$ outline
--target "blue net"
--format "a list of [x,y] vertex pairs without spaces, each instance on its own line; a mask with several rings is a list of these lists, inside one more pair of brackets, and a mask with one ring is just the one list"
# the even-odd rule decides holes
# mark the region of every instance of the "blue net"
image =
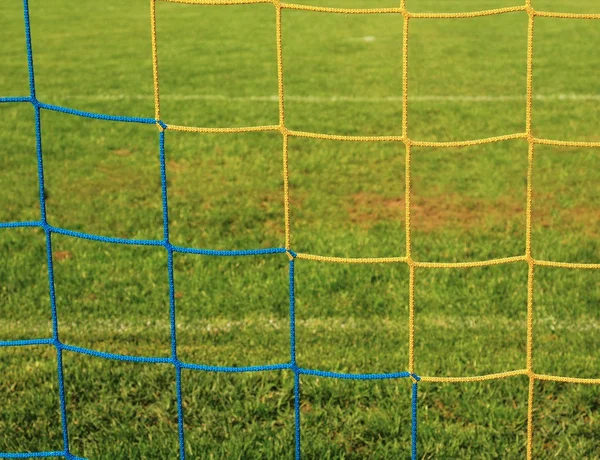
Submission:
[[[416,460],[417,420],[417,388],[420,377],[408,372],[361,374],[337,373],[299,367],[296,359],[295,304],[294,271],[296,253],[290,249],[274,248],[247,250],[217,250],[182,247],[171,244],[169,237],[168,191],[165,158],[165,137],[169,127],[160,119],[108,115],[89,112],[40,102],[36,96],[34,65],[31,41],[30,19],[28,0],[23,0],[24,16],[30,95],[26,97],[0,97],[0,103],[30,103],[34,109],[34,114],[39,191],[39,199],[41,214],[39,221],[14,222],[0,222],[0,228],[38,227],[44,230],[46,243],[46,257],[53,332],[51,338],[35,338],[27,340],[1,341],[0,347],[18,347],[42,345],[54,346],[57,354],[57,371],[63,443],[63,451],[0,453],[0,458],[62,457],[68,459],[81,459],[70,451],[69,428],[63,368],[63,351],[74,352],[103,359],[139,363],[149,363],[174,366],[178,420],[179,454],[181,459],[186,458],[185,447],[184,413],[182,405],[181,370],[186,369],[205,372],[229,373],[260,372],[287,370],[294,373],[295,451],[295,456],[298,460],[301,456],[300,401],[300,375],[307,375],[327,378],[357,380],[374,380],[412,378],[412,458]],[[150,124],[155,124],[159,127],[158,138],[158,159],[160,165],[163,219],[163,240],[128,239],[109,237],[74,231],[50,225],[47,219],[46,208],[41,116],[41,110],[54,111],[76,116],[115,122]],[[174,253],[182,253],[221,257],[262,255],[280,253],[287,253],[289,257],[289,267],[290,361],[285,363],[245,367],[213,366],[180,361],[177,356],[176,305],[173,261]],[[152,246],[162,247],[168,253],[168,272],[170,309],[171,357],[132,356],[104,352],[63,343],[60,338],[55,289],[52,249],[52,234],[58,234],[110,244]]]

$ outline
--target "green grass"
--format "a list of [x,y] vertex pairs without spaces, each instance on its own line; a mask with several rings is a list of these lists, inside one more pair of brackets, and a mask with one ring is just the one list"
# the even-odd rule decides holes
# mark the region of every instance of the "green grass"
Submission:
[[[282,13],[286,124],[291,129],[335,134],[399,135],[402,127],[402,17],[398,15],[332,15],[286,10]],[[157,3],[162,117],[166,123],[218,127],[278,124],[275,12],[271,5],[204,7]],[[435,141],[466,140],[525,131],[526,13],[465,20],[412,20],[410,28],[408,129],[411,139]],[[171,242],[182,246],[221,249],[280,247],[284,244],[282,141],[279,133],[205,134],[166,132]],[[405,153],[402,143],[366,143],[290,138],[289,153],[292,247],[297,251],[344,257],[405,256]],[[42,135],[49,223],[68,229],[123,238],[163,238],[157,129],[152,126],[105,122],[42,111]],[[412,149],[412,238],[414,260],[466,262],[525,254],[527,142],[516,140],[466,148]],[[148,1],[30,0],[37,97],[44,102],[115,115],[154,117]],[[175,254],[178,354],[185,362],[229,366],[256,365],[289,361],[288,258],[284,255],[223,258]],[[170,356],[167,258],[161,248],[118,246],[53,235],[53,245],[60,337],[65,343],[107,352],[149,356]],[[343,372],[404,372],[408,363],[408,268],[402,264],[343,265],[297,260],[296,273],[298,363],[304,367]],[[527,264],[519,263],[485,268],[415,270],[415,372],[430,376],[469,376],[525,368]],[[72,453],[90,458],[175,458],[178,453],[175,373],[171,366],[115,362],[64,352],[65,384]],[[190,458],[292,458],[294,446],[293,377],[290,371],[229,375],[182,371],[186,452]],[[353,382],[302,376],[301,422],[305,458],[410,458],[410,381]],[[528,379],[517,377],[479,383],[419,384],[419,458],[521,458],[525,457]],[[534,48],[534,95],[533,116],[533,135],[553,139],[599,141],[600,104],[594,71],[599,65],[597,21],[536,18]],[[532,251],[537,259],[585,263],[600,263],[600,157],[597,149],[537,146],[535,151]],[[600,282],[597,271],[537,267],[534,290],[534,370],[540,373],[599,379]],[[0,348],[0,452],[63,450],[54,347]],[[0,232],[0,340],[43,338],[52,334],[43,230],[3,228]],[[534,458],[599,458],[600,390],[597,386],[536,382],[534,409]],[[26,104],[0,104],[0,222],[37,220],[40,214],[32,107]],[[3,4],[0,20],[0,97],[29,94],[21,3]],[[406,1],[410,11],[464,11],[510,6],[511,0]],[[595,1],[533,0],[539,10],[600,12]],[[398,6],[389,0],[310,0],[310,4],[352,7]],[[472,101],[464,96],[506,96],[497,100]]]

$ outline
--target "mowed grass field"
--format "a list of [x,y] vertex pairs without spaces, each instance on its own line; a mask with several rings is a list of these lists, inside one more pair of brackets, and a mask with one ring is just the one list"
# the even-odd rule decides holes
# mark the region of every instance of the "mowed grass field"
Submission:
[[[275,11],[272,5],[200,6],[156,3],[162,119],[167,123],[210,128],[278,124]],[[282,19],[286,126],[293,130],[350,135],[401,135],[402,122],[402,15],[340,15],[284,10]],[[442,141],[475,139],[525,131],[527,15],[522,13],[458,20],[410,20],[408,134],[413,140]],[[278,133],[212,134],[171,132],[165,134],[171,242],[181,246],[212,249],[253,249],[284,246],[282,135]],[[158,137],[156,126],[98,121],[43,110],[41,120],[49,224],[62,228],[111,237],[162,239],[162,216]],[[405,148],[401,142],[370,143],[292,138],[289,147],[292,248],[298,252],[345,257],[405,256]],[[412,256],[417,261],[463,262],[524,255],[528,142],[514,140],[461,148],[412,148]],[[47,103],[112,115],[154,117],[149,1],[30,0],[37,97]],[[52,240],[60,339],[65,343],[111,353],[170,357],[167,252],[161,248],[105,244],[54,234]],[[288,260],[285,254],[241,257],[174,255],[179,359],[185,362],[225,366],[246,366],[289,362]],[[404,264],[341,264],[296,260],[297,363],[304,368],[353,373],[406,371],[408,364],[409,268]],[[521,262],[491,267],[460,269],[415,269],[415,373],[424,376],[472,376],[526,368],[527,263]],[[64,373],[71,453],[90,458],[177,458],[178,452],[174,367],[110,361],[64,351]],[[186,449],[189,458],[292,458],[294,454],[293,372],[218,374],[182,370]],[[302,449],[304,458],[410,458],[410,380],[357,382],[305,376],[301,378]],[[419,383],[419,458],[525,458],[528,378],[519,376],[477,383]],[[538,138],[600,142],[600,21],[541,18],[535,19],[533,133]],[[532,248],[535,259],[600,264],[600,149],[535,146]],[[534,370],[540,374],[600,378],[600,272],[593,270],[536,267],[534,291]],[[0,348],[0,453],[63,450],[55,352],[52,346]],[[53,336],[43,230],[0,228],[0,341]],[[537,381],[534,406],[534,458],[600,459],[600,387]],[[33,108],[28,104],[0,103],[0,222],[40,219]],[[18,0],[3,0],[0,18],[0,96],[29,95],[22,6]],[[514,5],[510,0],[406,0],[410,11],[469,11]],[[538,10],[599,13],[600,5],[594,1],[533,0]],[[310,0],[311,5],[353,7],[398,6],[387,0]]]

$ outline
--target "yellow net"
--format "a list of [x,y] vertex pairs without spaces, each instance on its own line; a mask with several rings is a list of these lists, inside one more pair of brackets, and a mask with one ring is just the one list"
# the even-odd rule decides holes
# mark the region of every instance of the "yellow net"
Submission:
[[[160,0],[166,2],[202,5],[273,4],[275,8],[279,114],[279,124],[275,125],[227,128],[214,128],[168,125],[168,130],[207,133],[235,133],[265,131],[279,131],[283,138],[283,160],[285,215],[285,242],[289,257],[333,263],[406,263],[409,268],[409,352],[408,371],[414,375],[415,303],[414,292],[416,268],[458,268],[481,267],[521,262],[528,263],[527,327],[526,368],[492,374],[464,377],[445,377],[419,376],[422,382],[470,382],[491,380],[523,375],[529,378],[527,421],[527,459],[532,457],[534,383],[538,380],[584,384],[600,384],[600,379],[591,379],[539,374],[533,370],[533,294],[535,266],[542,266],[575,269],[600,269],[600,264],[556,262],[534,259],[532,252],[532,208],[534,152],[537,144],[572,147],[600,147],[600,142],[563,141],[533,137],[532,128],[533,72],[533,45],[535,17],[545,17],[575,19],[600,19],[600,14],[581,14],[538,11],[533,8],[530,0],[526,0],[525,5],[472,12],[448,13],[416,13],[406,10],[406,0],[401,0],[399,8],[370,8],[364,9],[323,7],[286,3],[276,0]],[[398,136],[369,136],[339,135],[289,130],[285,124],[284,69],[282,51],[282,13],[284,9],[340,14],[398,14],[403,16],[402,133]],[[409,33],[411,20],[472,18],[505,14],[522,11],[528,15],[527,54],[527,71],[526,120],[524,132],[466,141],[434,142],[412,140],[409,135],[408,93]],[[292,252],[290,240],[290,211],[288,165],[288,137],[298,137],[359,142],[402,142],[406,151],[405,175],[405,206],[406,257],[353,258],[336,257]],[[529,145],[528,152],[526,224],[526,253],[520,256],[482,261],[453,263],[416,261],[412,256],[411,227],[411,147],[463,147],[498,142],[513,139],[526,139]],[[150,0],[153,56],[155,119],[160,120],[160,100],[156,24],[156,0]],[[165,125],[160,123],[159,130],[165,129]]]

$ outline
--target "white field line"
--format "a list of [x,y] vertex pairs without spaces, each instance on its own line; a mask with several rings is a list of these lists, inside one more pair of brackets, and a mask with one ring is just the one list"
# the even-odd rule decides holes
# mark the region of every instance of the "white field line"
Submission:
[[[417,95],[408,97],[410,102],[495,102],[518,101],[525,101],[527,96],[509,95],[488,96],[458,95]],[[402,103],[402,97],[396,96],[385,97],[321,96],[300,96],[286,95],[284,100],[305,103],[335,103],[339,102],[360,103]],[[246,101],[265,102],[278,102],[278,96],[230,96],[214,94],[166,94],[161,96],[161,100],[186,101],[221,101],[242,102]],[[154,95],[132,94],[92,94],[88,95],[78,94],[69,94],[58,97],[51,97],[52,100],[62,100],[70,98],[97,101],[140,100],[152,100]],[[534,94],[533,99],[541,101],[600,101],[600,94]]]
[[[250,316],[239,320],[234,320],[224,317],[208,319],[197,319],[192,321],[177,323],[178,330],[215,333],[222,331],[259,329],[264,330],[285,330],[288,326],[288,322],[277,318],[261,316]],[[471,330],[513,330],[523,324],[522,320],[500,316],[481,317],[477,316],[469,316],[463,317],[448,315],[439,315],[434,317],[428,316],[422,318],[423,324],[430,328],[437,328],[443,330],[461,331],[466,329]],[[297,319],[297,326],[306,328],[315,333],[326,331],[346,330],[351,331],[372,331],[373,325],[383,330],[402,330],[406,325],[388,318],[378,318],[367,321],[350,317],[336,317],[332,318],[323,318]],[[588,315],[582,315],[574,320],[568,320],[558,319],[552,316],[544,316],[535,319],[536,324],[541,326],[546,331],[562,331],[574,333],[581,332],[595,332],[600,331],[600,321]],[[142,323],[138,322],[125,322],[115,319],[99,319],[94,322],[100,329],[108,329],[120,332],[134,332],[156,330],[168,330],[170,326],[168,320],[150,320]],[[82,324],[76,322],[65,323],[65,327],[76,328]],[[0,318],[0,326],[3,327],[8,324],[8,320]]]

